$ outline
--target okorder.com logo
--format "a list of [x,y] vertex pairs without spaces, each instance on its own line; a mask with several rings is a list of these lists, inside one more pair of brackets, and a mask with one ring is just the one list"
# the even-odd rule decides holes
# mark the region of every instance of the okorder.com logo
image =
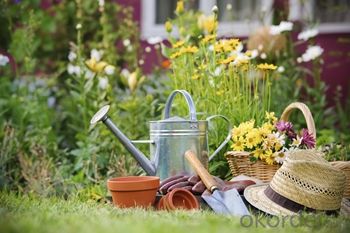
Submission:
[[282,228],[287,226],[295,228],[299,227],[303,227],[318,228],[324,226],[326,223],[323,218],[320,218],[320,216],[314,215],[305,215],[301,214],[289,216],[266,216],[262,215],[258,216],[252,215],[245,215],[240,218],[240,226],[248,228],[252,227],[259,228]]

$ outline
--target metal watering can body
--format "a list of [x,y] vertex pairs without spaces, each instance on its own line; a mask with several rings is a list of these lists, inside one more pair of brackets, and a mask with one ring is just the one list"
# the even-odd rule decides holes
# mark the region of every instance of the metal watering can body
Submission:
[[[230,124],[226,117],[219,115],[210,117],[206,120],[197,120],[196,115],[196,111],[194,103],[189,93],[184,90],[176,90],[172,92],[167,101],[165,107],[164,119],[159,121],[150,121],[150,140],[142,141],[130,141],[113,123],[107,116],[109,105],[100,109],[91,120],[91,125],[101,121],[108,127],[124,146],[135,158],[148,175],[154,175],[159,176],[161,180],[174,175],[183,174],[195,174],[191,167],[187,162],[184,156],[185,152],[190,149],[194,151],[203,165],[207,168],[209,162],[227,143],[230,139]],[[226,138],[210,157],[208,155],[209,148],[208,143],[208,122],[215,117],[220,117],[228,122],[228,133]],[[170,112],[173,100],[177,94],[181,94],[185,99],[190,112],[189,119],[184,119],[177,116],[170,117]],[[150,143],[150,160],[139,150],[133,145],[137,143]]]

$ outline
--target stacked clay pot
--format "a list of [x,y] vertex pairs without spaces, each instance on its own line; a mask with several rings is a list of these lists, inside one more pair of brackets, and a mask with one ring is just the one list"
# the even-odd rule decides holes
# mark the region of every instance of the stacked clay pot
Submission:
[[195,209],[199,209],[199,203],[195,196],[189,191],[186,189],[180,188],[176,188],[169,192],[159,200],[157,207],[158,210],[168,210],[183,209],[188,210]]

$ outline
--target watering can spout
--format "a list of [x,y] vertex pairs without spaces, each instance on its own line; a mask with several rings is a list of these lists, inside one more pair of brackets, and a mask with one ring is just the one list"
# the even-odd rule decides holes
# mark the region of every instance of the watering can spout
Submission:
[[139,163],[141,167],[145,170],[148,175],[152,176],[156,175],[156,168],[154,164],[152,164],[150,160],[136,147],[133,144],[117,127],[111,120],[108,116],[107,114],[110,107],[111,106],[107,105],[103,107],[93,116],[93,117],[90,122],[90,124],[95,124],[101,121],[107,126],[123,145],[132,155]]

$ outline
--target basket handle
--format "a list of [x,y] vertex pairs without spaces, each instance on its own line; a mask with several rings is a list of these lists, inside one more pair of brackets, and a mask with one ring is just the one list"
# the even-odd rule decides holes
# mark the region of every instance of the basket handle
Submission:
[[310,110],[304,103],[299,102],[296,102],[292,103],[286,107],[281,116],[281,120],[286,121],[288,121],[289,117],[291,113],[294,109],[299,109],[302,113],[306,121],[308,131],[312,134],[315,140],[316,140],[316,130],[314,120]]

